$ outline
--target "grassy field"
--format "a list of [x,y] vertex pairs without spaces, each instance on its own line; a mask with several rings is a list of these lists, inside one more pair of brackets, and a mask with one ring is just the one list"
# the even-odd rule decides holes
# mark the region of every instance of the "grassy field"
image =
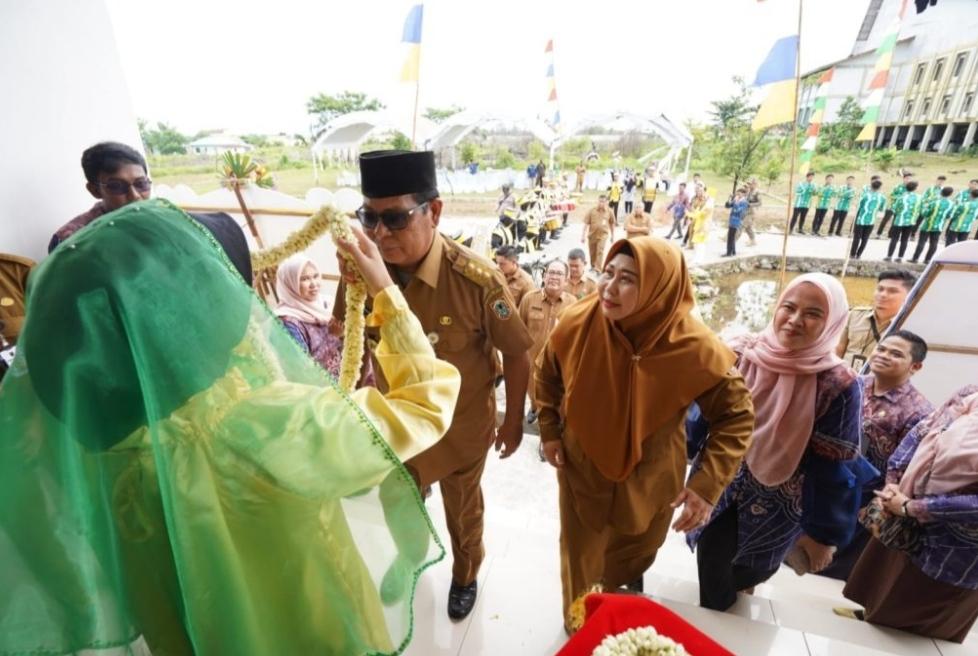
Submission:
[[[966,186],[969,179],[978,177],[978,158],[972,158],[914,153],[899,153],[889,172],[883,172],[860,163],[861,155],[826,156],[824,164],[817,155],[815,160],[816,180],[820,184],[825,177],[819,167],[834,174],[836,184],[843,184],[847,175],[855,176],[857,189],[868,182],[871,175],[877,173],[883,176],[884,190],[888,191],[901,180],[896,170],[906,168],[913,172],[923,187],[931,185],[938,174],[947,175],[949,184],[957,190]],[[260,152],[259,158],[271,169],[278,191],[298,197],[303,197],[308,189],[317,186],[335,190],[340,168],[330,168],[321,172],[317,184],[307,152],[296,148],[278,148]],[[170,185],[185,184],[198,193],[214,190],[219,185],[216,158],[197,156],[174,156],[150,159],[153,180],[157,183]],[[483,216],[493,221],[498,191],[484,194],[444,194],[445,214],[453,216]],[[764,203],[757,217],[762,228],[782,224],[785,219],[788,179],[787,174],[772,185],[761,182]],[[718,201],[724,200],[731,190],[733,179],[717,176],[707,169],[698,170],[695,163],[691,173],[699,171],[709,187],[716,191]],[[580,200],[578,209],[572,215],[572,220],[582,217],[585,210],[596,203],[598,192],[588,190]],[[657,223],[666,224],[665,203],[660,200],[654,207],[653,214]]]

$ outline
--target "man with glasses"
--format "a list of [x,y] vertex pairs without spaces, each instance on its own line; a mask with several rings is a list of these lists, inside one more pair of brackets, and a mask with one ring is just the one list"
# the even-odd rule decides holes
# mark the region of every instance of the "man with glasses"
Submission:
[[92,208],[69,221],[52,236],[48,248],[49,253],[67,238],[103,215],[136,201],[148,199],[151,193],[152,183],[148,175],[146,162],[141,154],[127,145],[115,142],[101,142],[83,151],[81,163],[87,181],[86,188],[98,200]]
[[[513,454],[522,440],[523,409],[530,369],[528,350],[533,344],[502,275],[490,262],[437,232],[443,205],[437,190],[433,152],[388,151],[367,152],[360,156],[361,184],[364,202],[357,214],[367,234],[376,244],[414,314],[418,317],[438,357],[452,363],[461,373],[462,383],[452,425],[440,442],[405,463],[422,490],[439,482],[452,545],[453,573],[448,602],[448,615],[456,621],[470,614],[477,596],[477,575],[485,553],[482,539],[484,506],[480,482],[490,445],[494,444],[503,459]],[[506,414],[500,429],[496,430],[495,381],[500,372],[496,351],[501,353],[506,395]],[[334,308],[334,317],[340,320],[345,312],[341,285]]]
[[[544,284],[542,289],[535,289],[525,294],[519,306],[519,316],[527,327],[534,342],[529,352],[530,362],[535,362],[537,354],[541,351],[563,311],[578,300],[574,295],[563,290],[568,277],[569,271],[568,264],[560,260],[553,260],[546,267],[544,274]],[[526,419],[527,423],[533,423],[537,417],[534,386],[530,384],[529,395],[531,408]]]

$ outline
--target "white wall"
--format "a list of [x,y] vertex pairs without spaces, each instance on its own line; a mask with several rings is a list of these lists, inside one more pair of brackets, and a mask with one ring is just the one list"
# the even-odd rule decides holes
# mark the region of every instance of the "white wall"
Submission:
[[101,140],[117,140],[142,149],[107,10],[102,0],[1,0],[0,5],[0,133],[0,251],[41,259],[52,233],[65,222],[91,207],[95,201],[85,189],[85,180],[79,163],[82,150]]

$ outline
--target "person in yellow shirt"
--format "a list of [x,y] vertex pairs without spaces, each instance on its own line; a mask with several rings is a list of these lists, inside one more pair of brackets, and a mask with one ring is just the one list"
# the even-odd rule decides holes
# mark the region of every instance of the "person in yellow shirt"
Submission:
[[618,214],[618,209],[623,193],[623,186],[616,173],[611,173],[611,182],[607,190],[608,205],[611,209],[615,221],[617,224]]

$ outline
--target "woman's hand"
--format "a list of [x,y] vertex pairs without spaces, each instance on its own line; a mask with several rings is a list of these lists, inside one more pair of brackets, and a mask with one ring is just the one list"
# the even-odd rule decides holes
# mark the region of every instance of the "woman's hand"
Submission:
[[892,515],[897,516],[904,516],[904,510],[903,506],[905,502],[910,500],[899,488],[895,483],[889,483],[884,486],[883,490],[874,491],[874,495],[879,498],[883,508]]
[[[367,287],[368,294],[373,297],[394,283],[376,245],[372,242],[358,226],[350,225],[356,239],[349,241],[339,241],[338,248],[352,257]],[[345,258],[338,256],[341,272],[344,279],[348,284],[356,281],[356,275]]]
[[810,537],[806,534],[802,534],[797,540],[796,545],[802,548],[806,553],[808,557],[810,565],[810,571],[813,573],[823,570],[831,563],[836,549],[834,546],[821,544]]
[[547,462],[552,466],[558,469],[562,468],[565,462],[564,451],[562,444],[560,440],[550,440],[542,443],[543,455]]
[[673,510],[683,504],[683,510],[679,517],[672,526],[673,530],[687,533],[707,523],[715,507],[706,501],[696,493],[687,487],[683,489],[679,495],[670,505]]

